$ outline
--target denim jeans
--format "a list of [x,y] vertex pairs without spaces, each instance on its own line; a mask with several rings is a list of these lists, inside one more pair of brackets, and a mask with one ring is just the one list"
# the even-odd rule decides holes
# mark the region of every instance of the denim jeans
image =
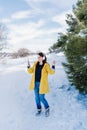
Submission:
[[39,90],[40,82],[35,82],[35,86],[34,91],[35,95],[35,99],[37,107],[37,109],[41,109],[41,102],[42,102],[46,110],[49,106],[49,105],[46,99],[45,98],[45,94],[39,94]]

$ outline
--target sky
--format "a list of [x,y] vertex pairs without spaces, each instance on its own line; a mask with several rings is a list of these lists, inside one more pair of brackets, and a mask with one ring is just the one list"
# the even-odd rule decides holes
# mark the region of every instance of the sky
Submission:
[[72,13],[72,6],[76,4],[77,0],[66,0],[68,1],[62,0],[0,0],[0,22],[5,24],[8,30],[8,42],[10,45],[10,50],[17,50],[20,48],[26,48],[30,50],[31,51],[42,51],[47,52],[49,47],[51,46],[57,41],[59,32],[66,32],[66,30],[67,26],[65,21],[66,17],[66,14],[71,13]]

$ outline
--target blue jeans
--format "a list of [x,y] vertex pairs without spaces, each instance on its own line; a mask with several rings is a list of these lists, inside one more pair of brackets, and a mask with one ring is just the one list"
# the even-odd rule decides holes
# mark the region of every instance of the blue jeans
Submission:
[[35,99],[37,107],[37,109],[41,109],[41,102],[42,102],[46,110],[49,106],[47,100],[45,98],[45,94],[39,94],[39,90],[40,82],[35,82],[35,86],[34,91],[35,95]]

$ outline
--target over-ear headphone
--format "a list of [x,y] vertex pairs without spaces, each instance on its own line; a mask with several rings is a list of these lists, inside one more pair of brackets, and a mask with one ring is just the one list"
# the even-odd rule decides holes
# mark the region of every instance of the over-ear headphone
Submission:
[[43,56],[43,60],[45,60],[45,56]]

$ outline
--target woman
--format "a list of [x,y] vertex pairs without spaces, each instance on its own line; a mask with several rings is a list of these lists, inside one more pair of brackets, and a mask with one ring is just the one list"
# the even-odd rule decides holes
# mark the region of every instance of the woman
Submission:
[[34,64],[31,68],[29,63],[28,65],[28,72],[32,74],[32,79],[30,83],[30,89],[33,90],[34,90],[35,95],[35,99],[37,108],[37,112],[36,115],[40,115],[42,111],[41,102],[42,102],[45,108],[45,116],[48,116],[49,114],[49,105],[45,97],[45,94],[49,92],[48,78],[48,74],[54,74],[55,72],[55,61],[53,61],[52,69],[51,69],[49,64],[48,64],[46,60],[47,60],[46,55],[45,57],[44,53],[40,52],[38,54],[38,61],[34,63]]

